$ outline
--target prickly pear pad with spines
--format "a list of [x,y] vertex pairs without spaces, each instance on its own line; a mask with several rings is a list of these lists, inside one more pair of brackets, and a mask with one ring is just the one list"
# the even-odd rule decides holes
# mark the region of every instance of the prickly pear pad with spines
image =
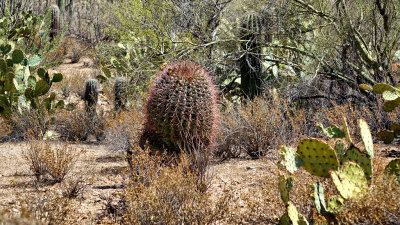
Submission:
[[303,139],[298,145],[297,153],[299,157],[303,162],[302,167],[307,170],[311,174],[316,176],[325,177],[329,177],[329,170],[337,170],[339,166],[339,163],[335,152],[329,145],[322,141],[309,138],[311,139]]
[[340,172],[330,171],[330,175],[332,180],[340,194],[344,199],[359,199],[364,195],[368,188],[368,184],[363,170],[358,164],[351,162],[346,162],[341,168]]
[[372,136],[368,125],[366,121],[362,119],[361,118],[358,122],[360,130],[361,137],[366,151],[372,160],[373,157],[374,159],[374,153]]
[[298,170],[299,167],[301,166],[302,162],[298,156],[296,154],[295,149],[294,149],[290,147],[282,146],[281,152],[281,156],[283,159],[281,163],[281,166],[285,167],[290,173],[293,173]]
[[345,155],[343,159],[343,163],[346,162],[354,162],[358,164],[364,171],[367,179],[370,180],[372,177],[373,170],[373,166],[372,159],[366,154],[362,152],[358,149],[356,147],[352,147],[354,148],[349,149]]
[[386,91],[394,91],[398,90],[394,87],[388,84],[383,83],[379,83],[373,86],[373,92],[377,94],[381,94]]
[[341,140],[339,140],[335,142],[335,144],[334,148],[338,159],[340,163],[344,163],[343,158],[348,148],[346,144]]
[[279,175],[279,187],[281,198],[285,205],[286,206],[287,206],[290,199],[289,195],[291,190],[293,187],[293,183],[294,179],[291,177],[287,178],[283,175]]
[[[188,150],[189,146],[201,144],[203,148],[211,145],[216,134],[218,114],[217,101],[217,92],[209,73],[202,67],[190,61],[184,61],[171,64],[164,66],[152,83],[145,107],[146,119],[145,130],[143,134],[153,137],[154,140],[148,140],[150,145],[161,146],[172,152],[178,152],[183,149]],[[141,138],[142,143],[146,138]]]
[[395,108],[399,106],[400,102],[400,97],[392,101],[386,101],[384,104],[384,111],[386,112],[390,112],[394,110]]

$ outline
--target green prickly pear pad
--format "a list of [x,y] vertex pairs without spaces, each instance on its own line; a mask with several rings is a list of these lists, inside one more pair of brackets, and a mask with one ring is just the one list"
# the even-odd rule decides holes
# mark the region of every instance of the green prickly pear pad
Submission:
[[371,133],[368,125],[365,120],[361,119],[359,121],[359,125],[361,137],[366,151],[370,157],[372,159],[374,156],[373,142]]
[[321,124],[317,124],[318,128],[328,137],[331,138],[341,138],[345,137],[345,133],[339,128],[335,125],[331,125],[330,127],[326,128]]
[[386,101],[384,104],[384,111],[386,112],[390,112],[394,110],[400,103],[400,97],[396,99],[391,101]]
[[398,177],[400,176],[400,159],[394,159],[396,160],[392,160],[385,168],[385,172],[390,175],[394,175]]
[[380,131],[375,135],[379,138],[383,140],[385,144],[390,144],[394,140],[395,134],[394,132],[386,130],[381,130],[383,131]]
[[279,188],[282,201],[286,204],[284,205],[288,205],[289,199],[290,201],[289,195],[291,190],[293,186],[293,181],[295,180],[291,177],[287,178],[283,175],[280,175],[279,178]]
[[339,166],[339,163],[335,152],[329,145],[324,142],[314,139],[303,139],[298,145],[297,153],[299,157],[303,162],[302,166],[311,174],[316,176],[325,177],[329,177],[329,170],[337,170]]
[[395,91],[396,89],[396,88],[390,85],[383,83],[379,83],[373,86],[373,92],[377,94],[381,94],[386,91]]
[[368,188],[367,181],[363,170],[358,164],[351,162],[347,162],[341,169],[339,173],[335,171],[330,171],[331,177],[335,185],[341,196],[345,199],[357,199],[362,197],[365,193]]
[[348,147],[347,146],[342,140],[339,140],[335,142],[335,144],[334,148],[337,155],[337,157],[340,163],[343,163],[343,158],[346,152]]
[[292,202],[289,202],[289,204],[287,208],[288,212],[288,215],[292,223],[292,225],[306,225],[310,224],[308,222],[303,215],[299,213],[297,209],[293,204]]
[[282,145],[281,156],[283,159],[281,163],[281,166],[285,167],[290,173],[293,173],[301,166],[302,162],[298,157],[295,152],[295,149],[289,147],[283,146]]
[[373,166],[372,159],[368,157],[368,155],[362,152],[358,149],[354,147],[347,151],[347,152],[343,159],[343,162],[347,162],[349,161],[357,163],[364,171],[367,179],[370,180],[372,177],[373,170]]

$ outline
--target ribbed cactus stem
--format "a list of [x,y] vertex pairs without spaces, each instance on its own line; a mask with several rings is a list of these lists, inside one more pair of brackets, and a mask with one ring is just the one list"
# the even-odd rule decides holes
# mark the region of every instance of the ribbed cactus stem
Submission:
[[114,86],[115,108],[117,110],[124,109],[126,105],[127,101],[127,82],[126,78],[122,77],[117,77],[119,78],[116,78]]
[[55,39],[59,34],[60,30],[60,11],[58,6],[56,5],[52,5],[51,8],[51,24],[50,39],[51,41]]
[[258,38],[261,33],[262,25],[262,19],[257,13],[251,13],[243,17],[241,25],[241,39],[242,41],[241,46],[245,53],[239,60],[241,77],[241,86],[243,94],[251,99],[260,94],[261,94],[262,76],[261,77],[262,68],[262,64],[260,59],[258,58],[261,53],[261,50]]
[[152,147],[163,148],[173,152],[178,152],[182,150],[195,150],[206,149],[212,145],[216,130],[216,124],[218,116],[217,101],[217,93],[212,80],[207,71],[202,67],[190,61],[184,61],[167,65],[163,67],[153,82],[147,101],[145,110],[146,114],[146,121],[145,128],[141,140],[142,147],[148,141]]
[[63,20],[64,16],[65,4],[65,0],[58,0],[57,3],[60,13],[60,24],[61,26],[65,25],[63,24],[64,22]]
[[95,79],[87,79],[85,83],[85,91],[84,98],[86,105],[86,112],[87,112],[89,117],[92,118],[95,116],[96,111],[96,107],[98,99],[98,81]]

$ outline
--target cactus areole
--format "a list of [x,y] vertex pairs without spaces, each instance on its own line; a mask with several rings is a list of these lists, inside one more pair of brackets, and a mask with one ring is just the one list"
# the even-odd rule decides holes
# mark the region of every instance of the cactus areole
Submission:
[[170,152],[178,152],[182,150],[191,151],[197,148],[206,149],[212,145],[217,127],[218,110],[217,103],[217,92],[209,73],[202,67],[190,61],[183,61],[170,64],[163,67],[159,72],[152,84],[147,100],[145,112],[146,114],[146,122],[140,142],[143,147],[146,142],[153,148],[160,150],[166,149]]

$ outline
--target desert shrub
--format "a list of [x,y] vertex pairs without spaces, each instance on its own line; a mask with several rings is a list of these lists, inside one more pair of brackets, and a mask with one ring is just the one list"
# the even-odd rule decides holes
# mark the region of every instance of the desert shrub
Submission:
[[106,126],[106,143],[108,143],[111,149],[117,151],[123,150],[125,151],[129,149],[133,145],[137,144],[138,139],[141,131],[143,118],[143,112],[139,109],[127,109],[115,114],[113,117],[109,117]]
[[227,204],[229,200],[227,196],[217,199],[214,203],[210,198],[210,193],[204,192],[199,189],[196,175],[190,171],[190,164],[184,157],[180,159],[179,163],[169,164],[169,166],[162,162],[166,160],[166,157],[154,156],[149,155],[147,151],[136,148],[132,158],[131,169],[131,182],[123,193],[123,197],[125,205],[125,209],[122,214],[121,219],[125,224],[208,224],[220,220],[227,212]]
[[47,142],[41,141],[31,141],[30,145],[23,153],[23,157],[27,162],[37,181],[41,183],[57,183],[63,181],[72,169],[81,152],[67,144],[51,146],[51,144]]
[[31,109],[30,111],[24,109],[23,113],[17,113],[13,114],[10,121],[8,121],[12,130],[12,132],[7,136],[6,141],[15,141],[28,140],[33,137],[39,138],[43,137],[50,126],[52,121],[51,117],[44,111]]
[[85,141],[90,135],[94,135],[97,140],[103,140],[104,136],[104,131],[106,123],[106,115],[104,111],[98,111],[94,119],[90,119],[88,115],[84,109],[78,107],[72,111],[62,111],[57,115],[56,130],[62,140],[75,141]]
[[86,176],[88,175],[86,174],[84,175],[77,175],[76,177],[64,180],[62,183],[62,193],[63,197],[71,199],[72,198],[76,198],[80,195],[83,194],[88,187],[89,183]]
[[265,155],[272,150],[281,144],[289,142],[294,142],[300,138],[306,124],[305,116],[303,110],[292,110],[285,99],[281,98],[273,99],[256,98],[255,100],[249,101],[245,104],[228,108],[225,111],[220,125],[221,129],[218,142],[219,144],[216,154],[223,157],[237,157],[244,154],[249,156],[255,158]]

